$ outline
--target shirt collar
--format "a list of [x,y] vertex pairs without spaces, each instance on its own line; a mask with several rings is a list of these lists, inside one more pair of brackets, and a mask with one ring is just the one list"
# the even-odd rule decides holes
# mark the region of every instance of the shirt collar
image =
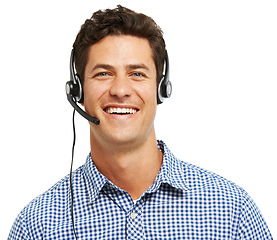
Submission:
[[[159,173],[156,178],[154,183],[146,192],[150,193],[157,191],[162,183],[168,184],[174,188],[182,190],[190,190],[190,186],[188,184],[185,180],[185,173],[184,164],[180,160],[176,158],[163,141],[159,140],[157,142],[157,146],[160,151],[163,152],[163,162]],[[88,189],[91,202],[96,198],[103,187],[107,184],[114,185],[112,186],[117,187],[112,183],[103,175],[99,172],[91,158],[91,154],[89,154],[86,160],[84,167],[84,173],[85,179],[88,185]]]
[[87,182],[88,190],[91,202],[95,200],[101,190],[104,186],[109,180],[103,175],[99,172],[91,158],[91,154],[90,153],[87,157],[86,162],[84,166],[84,171],[85,181]]
[[159,150],[163,152],[164,156],[163,157],[163,161],[159,174],[158,174],[154,183],[148,190],[148,192],[153,192],[157,190],[160,186],[163,183],[168,184],[173,187],[177,189],[184,190],[189,190],[191,189],[189,185],[185,180],[185,169],[184,165],[180,160],[176,158],[163,141],[159,140],[158,139],[157,143]]

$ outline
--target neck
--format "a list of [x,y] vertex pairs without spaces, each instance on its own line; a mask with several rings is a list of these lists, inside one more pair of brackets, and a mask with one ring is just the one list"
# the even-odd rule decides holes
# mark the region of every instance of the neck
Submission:
[[153,184],[162,164],[163,155],[157,147],[155,134],[150,135],[148,139],[140,144],[132,145],[121,144],[113,147],[111,144],[99,144],[94,138],[91,133],[91,156],[98,170],[106,177],[117,186],[129,193],[133,199],[138,199],[144,191],[145,191]]

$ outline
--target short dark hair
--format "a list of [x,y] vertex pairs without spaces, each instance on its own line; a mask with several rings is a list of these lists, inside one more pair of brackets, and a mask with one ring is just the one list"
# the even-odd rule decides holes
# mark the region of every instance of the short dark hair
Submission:
[[76,70],[82,82],[84,81],[84,73],[87,62],[89,47],[107,36],[112,35],[116,36],[121,35],[129,35],[147,39],[152,50],[154,63],[155,63],[158,83],[163,73],[165,54],[165,42],[163,38],[163,33],[160,27],[155,22],[153,19],[141,13],[137,13],[118,4],[117,8],[113,9],[100,10],[94,13],[91,18],[86,20],[84,24],[82,25],[80,30],[73,45],[75,60],[74,58]]

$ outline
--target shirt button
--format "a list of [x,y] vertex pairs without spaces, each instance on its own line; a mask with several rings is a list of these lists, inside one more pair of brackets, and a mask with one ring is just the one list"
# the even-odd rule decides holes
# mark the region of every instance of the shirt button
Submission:
[[137,217],[137,213],[134,213],[134,212],[130,214],[131,219],[135,219]]

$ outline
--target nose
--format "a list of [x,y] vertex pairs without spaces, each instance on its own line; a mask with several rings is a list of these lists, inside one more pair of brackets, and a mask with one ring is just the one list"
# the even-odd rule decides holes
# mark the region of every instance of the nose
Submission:
[[112,84],[110,88],[110,95],[113,96],[117,97],[121,99],[122,98],[127,97],[131,95],[132,91],[131,83],[127,76],[118,76],[113,79]]

